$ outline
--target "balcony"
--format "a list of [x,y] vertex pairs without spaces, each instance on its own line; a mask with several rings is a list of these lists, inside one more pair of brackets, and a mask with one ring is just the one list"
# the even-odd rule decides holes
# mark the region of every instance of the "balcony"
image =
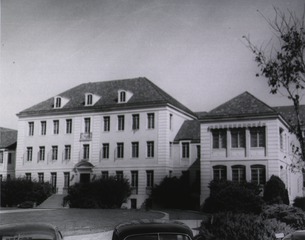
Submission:
[[89,133],[81,133],[80,136],[80,141],[91,141],[92,139],[92,133],[91,132]]

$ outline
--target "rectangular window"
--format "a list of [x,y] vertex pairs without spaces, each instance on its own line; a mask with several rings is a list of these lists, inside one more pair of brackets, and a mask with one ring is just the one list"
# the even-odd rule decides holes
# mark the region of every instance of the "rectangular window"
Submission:
[[83,158],[84,160],[88,160],[89,158],[90,152],[90,148],[89,144],[84,144],[83,147]]
[[138,130],[140,126],[139,114],[133,114],[132,117],[132,129],[134,130]]
[[85,125],[84,130],[85,133],[90,133],[91,131],[91,119],[89,118],[85,118],[84,121]]
[[44,173],[38,173],[38,181],[39,183],[43,183],[44,181]]
[[109,157],[109,143],[104,143],[102,149],[103,153],[102,151],[102,155],[103,159],[108,159]]
[[44,146],[40,146],[39,149],[39,160],[41,161],[45,160],[45,147]]
[[172,128],[173,116],[171,113],[169,116],[169,129],[172,130]]
[[124,158],[124,143],[117,143],[117,158]]
[[66,122],[66,134],[71,134],[72,132],[72,119],[67,119]]
[[30,122],[28,123],[29,129],[29,136],[33,136],[34,134],[34,122]]
[[70,173],[68,172],[64,172],[64,188],[67,189],[70,187]]
[[232,148],[245,148],[245,129],[232,129],[231,132],[231,136]]
[[64,155],[64,159],[66,160],[70,160],[71,158],[71,145],[65,145]]
[[93,98],[92,94],[88,94],[87,97],[87,105],[92,105],[93,103]]
[[213,148],[216,149],[226,148],[226,130],[218,129],[217,130],[213,130],[212,132],[213,140]]
[[27,181],[31,181],[31,173],[25,173],[25,178]]
[[116,176],[117,180],[123,180],[123,171],[116,171]]
[[56,108],[60,108],[61,106],[61,98],[59,97],[57,97],[55,102],[55,106]]
[[53,123],[53,134],[59,134],[59,120],[54,120]]
[[32,161],[33,153],[33,148],[31,147],[27,147],[27,161]]
[[52,146],[52,160],[57,160],[58,158],[58,146]]
[[119,131],[123,131],[124,129],[124,115],[119,115],[118,118],[118,129]]
[[133,193],[137,194],[138,192],[138,171],[131,171],[131,187],[135,192]]
[[252,127],[254,128],[250,128],[250,133],[251,147],[265,147],[265,127]]
[[9,152],[8,155],[8,164],[12,164],[13,158],[13,153]]
[[154,141],[148,141],[147,144],[147,157],[149,158],[153,158],[154,156]]
[[257,184],[258,185],[262,185],[266,183],[266,173],[265,166],[261,165],[254,165],[252,166],[251,167],[251,178],[252,182]]
[[139,142],[132,142],[132,158],[138,158],[139,156]]
[[182,158],[189,158],[190,156],[190,144],[188,143],[182,143]]
[[102,179],[107,180],[109,177],[109,172],[107,171],[102,171],[102,177],[101,175]]
[[2,151],[0,151],[0,163],[3,163],[4,156],[4,152]]
[[197,159],[200,159],[201,157],[201,146],[199,145],[197,145]]
[[41,121],[41,135],[46,135],[46,121]]
[[51,175],[51,185],[54,192],[56,192],[57,188],[56,190],[57,186],[57,173],[56,172],[52,172]]
[[227,170],[226,166],[214,166],[213,169],[213,180],[226,180],[227,178]]
[[110,116],[105,116],[104,119],[104,131],[106,132],[110,131]]
[[280,144],[280,149],[283,150],[284,148],[284,131],[281,127],[279,130]]
[[147,179],[146,184],[147,188],[152,188],[154,185],[154,171],[152,170],[148,170],[147,172],[146,170],[146,175]]
[[155,117],[154,113],[148,113],[147,116],[147,125],[148,123],[147,128],[150,129],[154,129],[155,127]]
[[232,166],[232,181],[239,182],[245,182],[246,180],[246,171],[245,166]]

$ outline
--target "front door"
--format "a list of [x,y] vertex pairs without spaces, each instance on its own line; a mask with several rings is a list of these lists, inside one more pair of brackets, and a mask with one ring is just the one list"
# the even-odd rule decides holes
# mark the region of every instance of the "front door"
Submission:
[[84,173],[80,174],[80,183],[89,183],[90,181],[90,173]]

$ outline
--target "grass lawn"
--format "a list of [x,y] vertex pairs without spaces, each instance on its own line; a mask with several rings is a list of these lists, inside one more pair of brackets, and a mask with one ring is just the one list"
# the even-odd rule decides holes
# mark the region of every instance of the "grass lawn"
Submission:
[[[20,212],[0,213],[0,225],[4,224],[28,222],[39,222],[50,223],[59,227],[59,228],[65,236],[81,234],[86,234],[107,231],[113,230],[114,226],[120,223],[133,220],[142,219],[159,219],[165,216],[163,213],[155,211],[134,210],[112,209],[58,209],[54,210],[39,210]],[[202,219],[202,213],[197,213],[185,211],[173,210],[168,211],[166,210],[169,214],[170,219]]]

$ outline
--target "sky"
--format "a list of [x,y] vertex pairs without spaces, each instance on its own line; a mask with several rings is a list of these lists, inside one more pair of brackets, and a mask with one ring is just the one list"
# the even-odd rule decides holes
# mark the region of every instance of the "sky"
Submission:
[[16,114],[23,110],[82,83],[141,77],[146,77],[193,111],[209,111],[221,104],[246,91],[271,106],[287,105],[291,103],[283,96],[270,95],[266,79],[254,77],[259,70],[242,36],[247,35],[257,46],[265,46],[271,39],[275,40],[271,30],[263,16],[271,19],[275,17],[274,6],[284,11],[288,9],[297,13],[305,8],[304,0],[0,0],[1,13],[0,118],[0,127],[17,129],[18,118]]

